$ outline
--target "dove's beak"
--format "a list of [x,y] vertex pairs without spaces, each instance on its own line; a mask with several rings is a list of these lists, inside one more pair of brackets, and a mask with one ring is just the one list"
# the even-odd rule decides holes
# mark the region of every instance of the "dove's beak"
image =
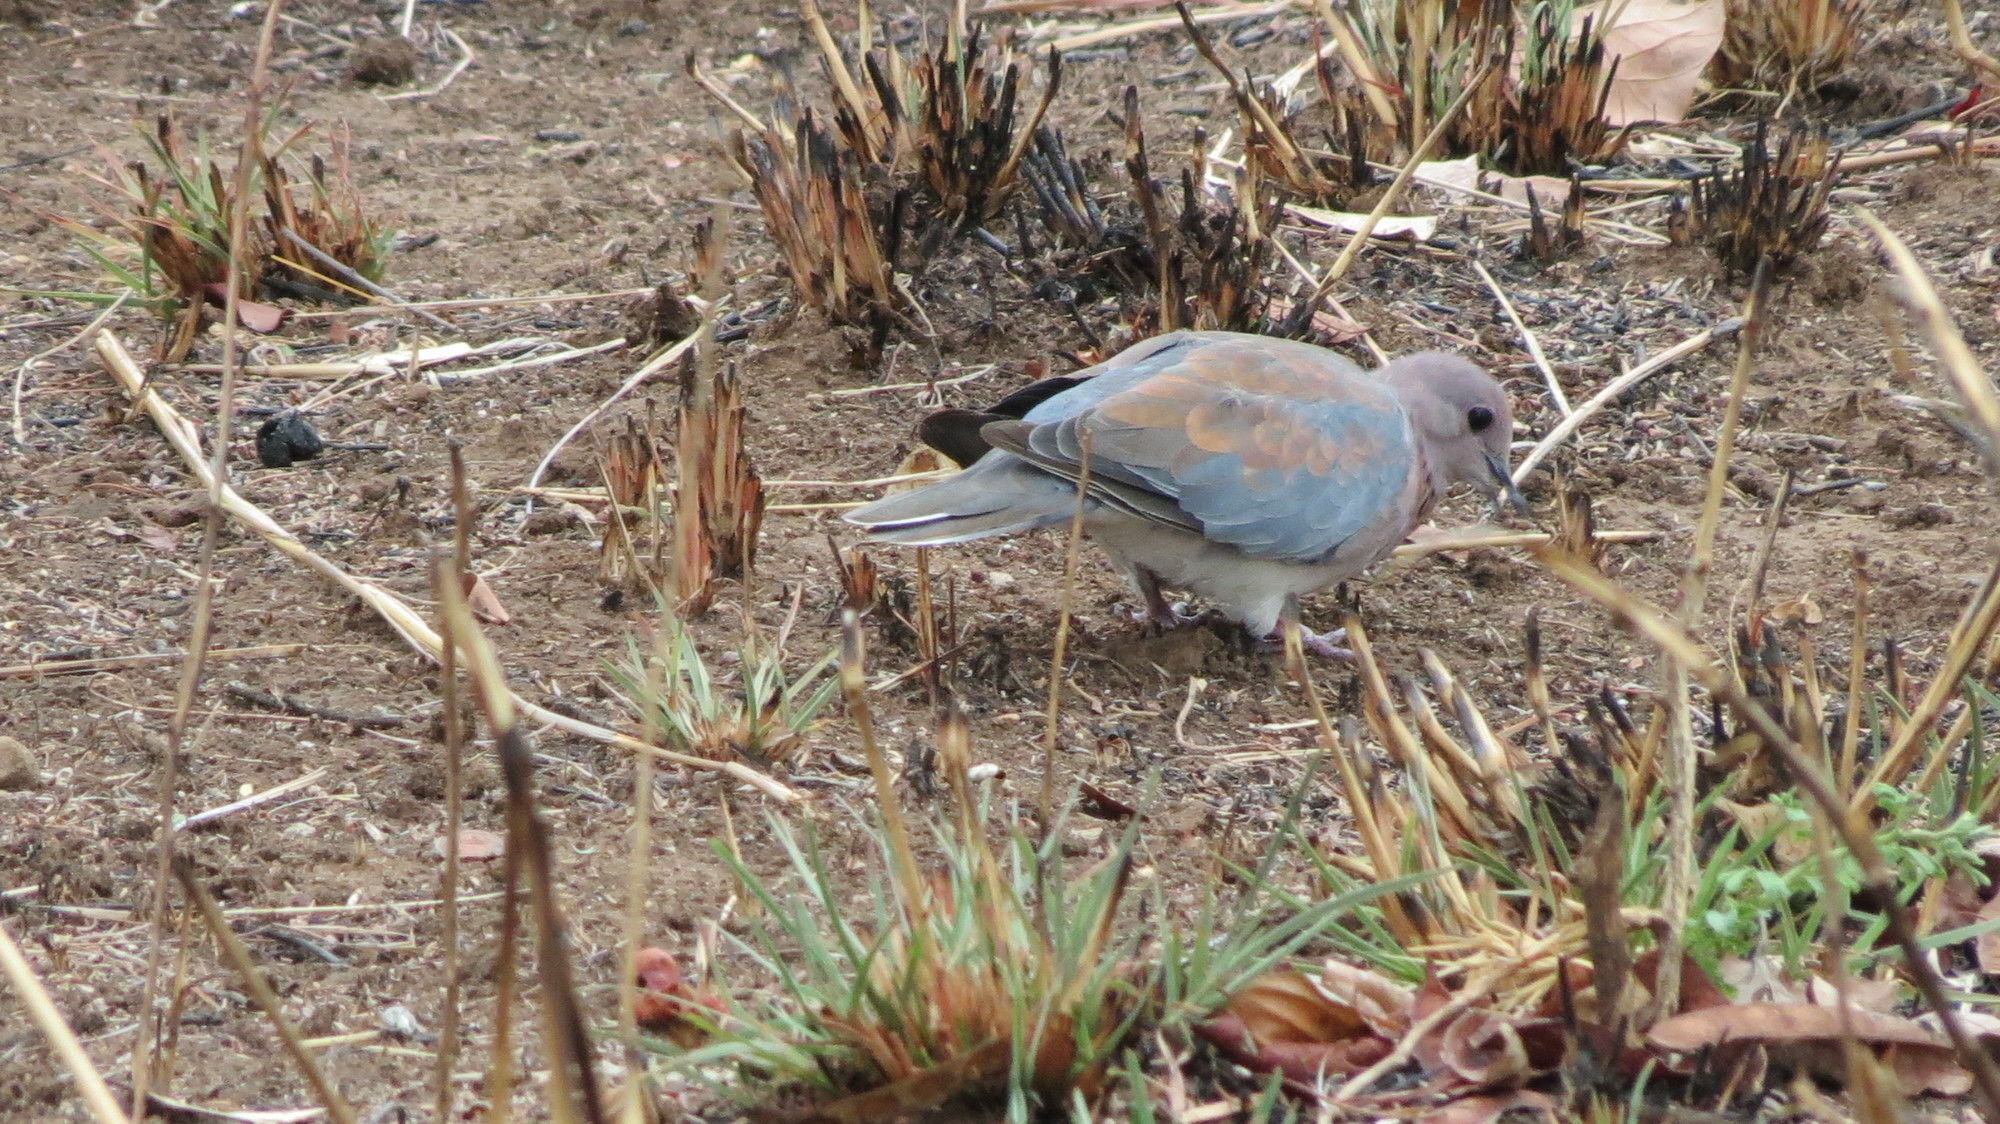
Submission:
[[1530,508],[1525,498],[1513,481],[1505,459],[1498,454],[1488,453],[1485,458],[1487,466],[1493,476],[1493,486],[1490,494],[1494,494],[1496,502],[1502,494],[1521,515],[1530,515]]

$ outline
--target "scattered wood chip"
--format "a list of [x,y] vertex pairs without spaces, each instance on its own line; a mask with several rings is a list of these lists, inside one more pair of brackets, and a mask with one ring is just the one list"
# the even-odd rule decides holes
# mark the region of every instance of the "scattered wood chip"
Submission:
[[[481,829],[462,829],[458,834],[459,857],[462,862],[477,862],[490,861],[503,856],[505,852],[505,838],[502,834]],[[433,843],[433,854],[442,859],[447,853],[446,839],[440,837]]]
[[511,615],[491,588],[479,575],[468,572],[462,575],[462,586],[470,608],[475,617],[483,623],[495,625],[504,625],[511,622]]

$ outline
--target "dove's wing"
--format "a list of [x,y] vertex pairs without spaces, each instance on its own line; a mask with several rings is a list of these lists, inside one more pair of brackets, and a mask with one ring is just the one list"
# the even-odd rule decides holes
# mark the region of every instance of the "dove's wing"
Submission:
[[1035,407],[1020,421],[993,421],[980,430],[988,442],[1060,477],[1079,478],[1087,435],[1092,493],[1114,507],[1230,545],[1253,557],[1290,562],[1321,562],[1361,531],[1411,519],[1421,502],[1422,467],[1407,418],[1392,394],[1338,355],[1291,341],[1226,333],[1184,333]]

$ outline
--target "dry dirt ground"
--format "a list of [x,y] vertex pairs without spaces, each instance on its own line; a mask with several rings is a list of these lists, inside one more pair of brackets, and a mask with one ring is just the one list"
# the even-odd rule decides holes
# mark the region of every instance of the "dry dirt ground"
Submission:
[[[692,224],[733,201],[736,308],[786,296],[747,194],[716,153],[717,110],[683,73],[686,52],[740,70],[739,97],[768,105],[770,61],[812,68],[794,10],[781,3],[424,3],[418,87],[444,78],[462,36],[475,61],[440,94],[387,102],[349,79],[347,46],[401,6],[315,1],[287,5],[277,44],[286,122],[348,122],[365,197],[407,239],[384,280],[408,300],[636,289],[682,266]],[[439,860],[441,748],[436,674],[356,602],[232,528],[217,555],[216,646],[282,645],[274,654],[217,659],[197,704],[175,807],[189,813],[325,769],[286,799],[223,819],[182,841],[217,893],[249,923],[281,923],[334,953],[332,964],[261,930],[250,945],[308,1035],[369,1031],[397,1004],[434,1029],[439,1013]],[[1824,248],[1782,287],[1725,510],[1711,633],[1720,636],[1784,471],[1803,489],[1852,476],[1866,481],[1795,498],[1777,536],[1767,601],[1813,600],[1819,651],[1845,651],[1852,552],[1867,552],[1877,636],[1896,637],[1919,679],[1989,557],[1991,527],[1976,463],[1950,431],[1889,401],[1897,383],[1875,304],[1885,272],[1852,219],[1837,216]],[[517,488],[551,444],[641,361],[629,350],[446,386],[397,377],[334,400],[315,420],[329,439],[387,446],[266,471],[239,441],[235,480],[245,495],[340,566],[423,601],[428,548],[448,526],[446,440],[463,440],[479,507],[472,557],[514,619],[492,633],[519,691],[609,725],[626,724],[604,675],[651,610],[607,601],[592,528],[532,513]],[[68,348],[28,369],[0,461],[0,664],[179,652],[187,638],[201,531],[192,477],[84,348]],[[154,853],[155,768],[179,670],[173,658],[101,673],[0,677],[0,732],[27,747],[32,775],[0,797],[0,887],[6,918],[100,1066],[120,1077],[133,1044]],[[1183,886],[1219,839],[1273,822],[1297,773],[1305,705],[1274,664],[1210,630],[1151,640],[1125,617],[1133,599],[1086,554],[1065,681],[1061,774],[1130,795],[1150,770],[1163,776],[1146,834],[1161,877]],[[192,0],[162,5],[138,28],[128,5],[0,3],[0,283],[27,288],[90,288],[95,270],[45,211],[86,214],[82,174],[103,164],[92,145],[138,155],[136,124],[162,113],[233,136],[256,42],[256,12]],[[1701,251],[1628,244],[1600,230],[1580,255],[1549,267],[1514,263],[1496,212],[1449,211],[1440,244],[1371,251],[1338,295],[1387,351],[1462,347],[1510,380],[1529,441],[1555,420],[1533,363],[1465,259],[1477,251],[1505,284],[1575,400],[1629,365],[1735,313],[1743,295]],[[942,392],[945,404],[978,406],[1086,345],[1078,330],[987,264],[928,281],[935,339],[904,339],[881,368],[855,369],[850,338],[786,304],[726,349],[747,387],[750,452],[766,479],[840,481],[891,473],[911,446],[921,390],[843,391],[991,370]],[[1362,611],[1384,660],[1399,673],[1437,649],[1500,721],[1523,714],[1523,615],[1541,607],[1557,701],[1573,717],[1594,685],[1650,683],[1648,653],[1521,555],[1487,551],[1421,561],[1363,583]],[[1640,593],[1665,597],[1686,558],[1733,348],[1696,354],[1591,423],[1559,461],[1605,527],[1658,531],[1655,540],[1612,548],[1609,570]],[[975,752],[1032,794],[1062,571],[1060,539],[1052,535],[938,553],[968,643],[955,686],[972,717]],[[1840,203],[1869,207],[1914,246],[1987,368],[2000,371],[2000,170],[1911,165],[1853,178]],[[543,780],[587,998],[610,1010],[633,774],[627,754],[547,732]],[[1073,59],[1056,115],[1077,148],[1114,149],[1109,112],[1136,81],[1161,153],[1228,123],[1226,96],[1178,36],[1151,35]],[[169,1091],[194,1102],[270,1107],[304,1104],[300,1083],[227,970],[204,949],[194,955]],[[802,593],[791,653],[801,667],[836,642],[838,591],[826,539],[851,540],[829,512],[769,515],[754,587],[728,585],[696,633],[711,655],[733,648],[742,611],[773,627]],[[450,311],[451,330],[365,310],[293,321],[273,342],[309,359],[398,344],[531,336],[589,345],[621,334],[629,297]],[[733,893],[708,844],[722,829],[712,784],[672,772],[660,780],[650,938],[682,950],[697,919],[721,916]],[[1844,126],[1930,102],[1958,82],[1937,26],[1895,20],[1857,66],[1856,97],[1823,110]],[[10,998],[0,1003],[0,1120],[82,1119],[66,1077]],[[375,1040],[322,1052],[331,1074],[364,1115],[394,1104],[427,1115],[430,1064],[422,1047]],[[0,300],[0,376],[78,333],[90,314],[58,300]],[[850,726],[829,721],[788,774],[826,802],[865,799]],[[1302,58],[1311,36],[1301,16],[1238,29],[1240,63],[1267,74]],[[471,1058],[490,1034],[491,901],[469,904]],[[893,749],[918,746],[930,724],[925,692],[911,684],[880,694],[878,718]],[[377,729],[261,708],[229,685],[289,695],[332,712],[403,718]],[[191,418],[212,418],[215,376],[162,371],[157,384]],[[751,866],[773,872],[778,861],[755,797],[742,795],[737,826]],[[251,378],[239,406],[293,406],[326,383]],[[500,787],[482,753],[467,814],[474,827],[498,828]],[[554,483],[597,484],[592,434],[558,460]],[[111,325],[141,355],[155,346],[157,321],[122,312]],[[1352,671],[1324,662],[1315,669],[1327,699],[1353,698]],[[664,381],[642,388],[614,418],[672,404]],[[849,489],[787,488],[774,503],[852,499]],[[1324,265],[1338,244],[1294,233],[1300,256]],[[878,642],[875,675],[909,665],[910,651]],[[1544,473],[1529,490],[1545,521],[1555,494]],[[912,558],[883,550],[877,563],[907,581]],[[854,842],[839,812],[824,818],[836,849]],[[1663,212],[1652,204],[1621,217],[1659,230]],[[1481,516],[1463,500],[1440,513],[1447,526]],[[1307,609],[1322,628],[1334,623],[1329,595]],[[1337,802],[1316,797],[1309,814],[1338,821]],[[468,890],[490,891],[494,874],[475,867]]]

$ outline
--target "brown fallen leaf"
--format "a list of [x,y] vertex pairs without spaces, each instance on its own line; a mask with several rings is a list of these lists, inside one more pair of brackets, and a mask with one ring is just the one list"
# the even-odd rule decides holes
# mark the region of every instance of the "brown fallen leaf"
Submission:
[[1394,1049],[1391,1041],[1371,1034],[1337,1041],[1259,1041],[1246,1030],[1241,1019],[1225,1011],[1196,1026],[1196,1033],[1233,1062],[1258,1073],[1280,1073],[1293,1080],[1312,1085],[1326,1078],[1350,1075],[1377,1063]]
[[174,553],[178,548],[178,537],[166,527],[148,520],[141,520],[137,540],[156,553]]
[[1250,1034],[1260,1042],[1326,1042],[1353,1037],[1368,1031],[1365,1022],[1356,1008],[1328,997],[1304,974],[1292,968],[1279,968],[1258,977],[1230,998],[1225,1009],[1240,1019]]
[[[1263,974],[1232,996],[1223,1011],[1196,1029],[1234,1061],[1257,1072],[1280,1072],[1298,1081],[1312,1082],[1326,1075],[1352,1074],[1388,1055],[1393,1044],[1370,1023],[1387,1021],[1383,1006],[1395,1007],[1394,1000],[1355,988],[1351,979],[1343,986],[1354,1002],[1328,991],[1296,969],[1280,968]],[[1405,1019],[1395,1033],[1408,1026]]]
[[1570,186],[1568,180],[1546,175],[1515,176],[1483,170],[1475,155],[1456,159],[1429,161],[1419,165],[1413,176],[1422,183],[1450,192],[1480,192],[1501,197],[1517,204],[1526,205],[1532,188],[1537,205],[1545,210],[1558,209],[1568,201]]
[[1725,0],[1604,0],[1577,8],[1573,18],[1577,27],[1586,17],[1601,22],[1611,15],[1617,21],[1602,30],[1605,57],[1617,59],[1616,70],[1606,95],[1603,119],[1614,128],[1645,121],[1672,122],[1684,119],[1695,98],[1703,72],[1722,44],[1725,21]]
[[473,573],[467,572],[461,575],[461,584],[471,612],[480,622],[496,625],[505,625],[511,621],[511,615],[484,579]]
[[1562,1062],[1566,1047],[1560,1020],[1506,1017],[1489,1011],[1473,1009],[1450,1019],[1437,1035],[1439,1058],[1445,1068],[1471,1085],[1482,1088],[1507,1087],[1552,1070]]
[[1414,1019],[1415,995],[1405,987],[1373,971],[1329,959],[1322,967],[1318,979],[1319,990],[1331,999],[1353,1008],[1360,1018],[1376,1033],[1392,1039],[1407,1031]]
[[[267,334],[280,330],[291,314],[291,309],[243,299],[239,299],[236,308],[238,322],[245,328],[261,334]],[[226,307],[226,288],[222,282],[203,285],[203,295],[207,302],[219,308]]]
[[1971,1089],[1971,1076],[1957,1062],[1947,1038],[1910,1020],[1849,1007],[1847,1011],[1811,1003],[1755,1003],[1707,1008],[1661,1021],[1649,1030],[1646,1041],[1658,1050],[1685,1055],[1734,1047],[1767,1049],[1774,1060],[1836,1080],[1845,1075],[1837,1044],[1850,1028],[1855,1040],[1882,1053],[1908,1088],[1946,1095],[1959,1095]]

